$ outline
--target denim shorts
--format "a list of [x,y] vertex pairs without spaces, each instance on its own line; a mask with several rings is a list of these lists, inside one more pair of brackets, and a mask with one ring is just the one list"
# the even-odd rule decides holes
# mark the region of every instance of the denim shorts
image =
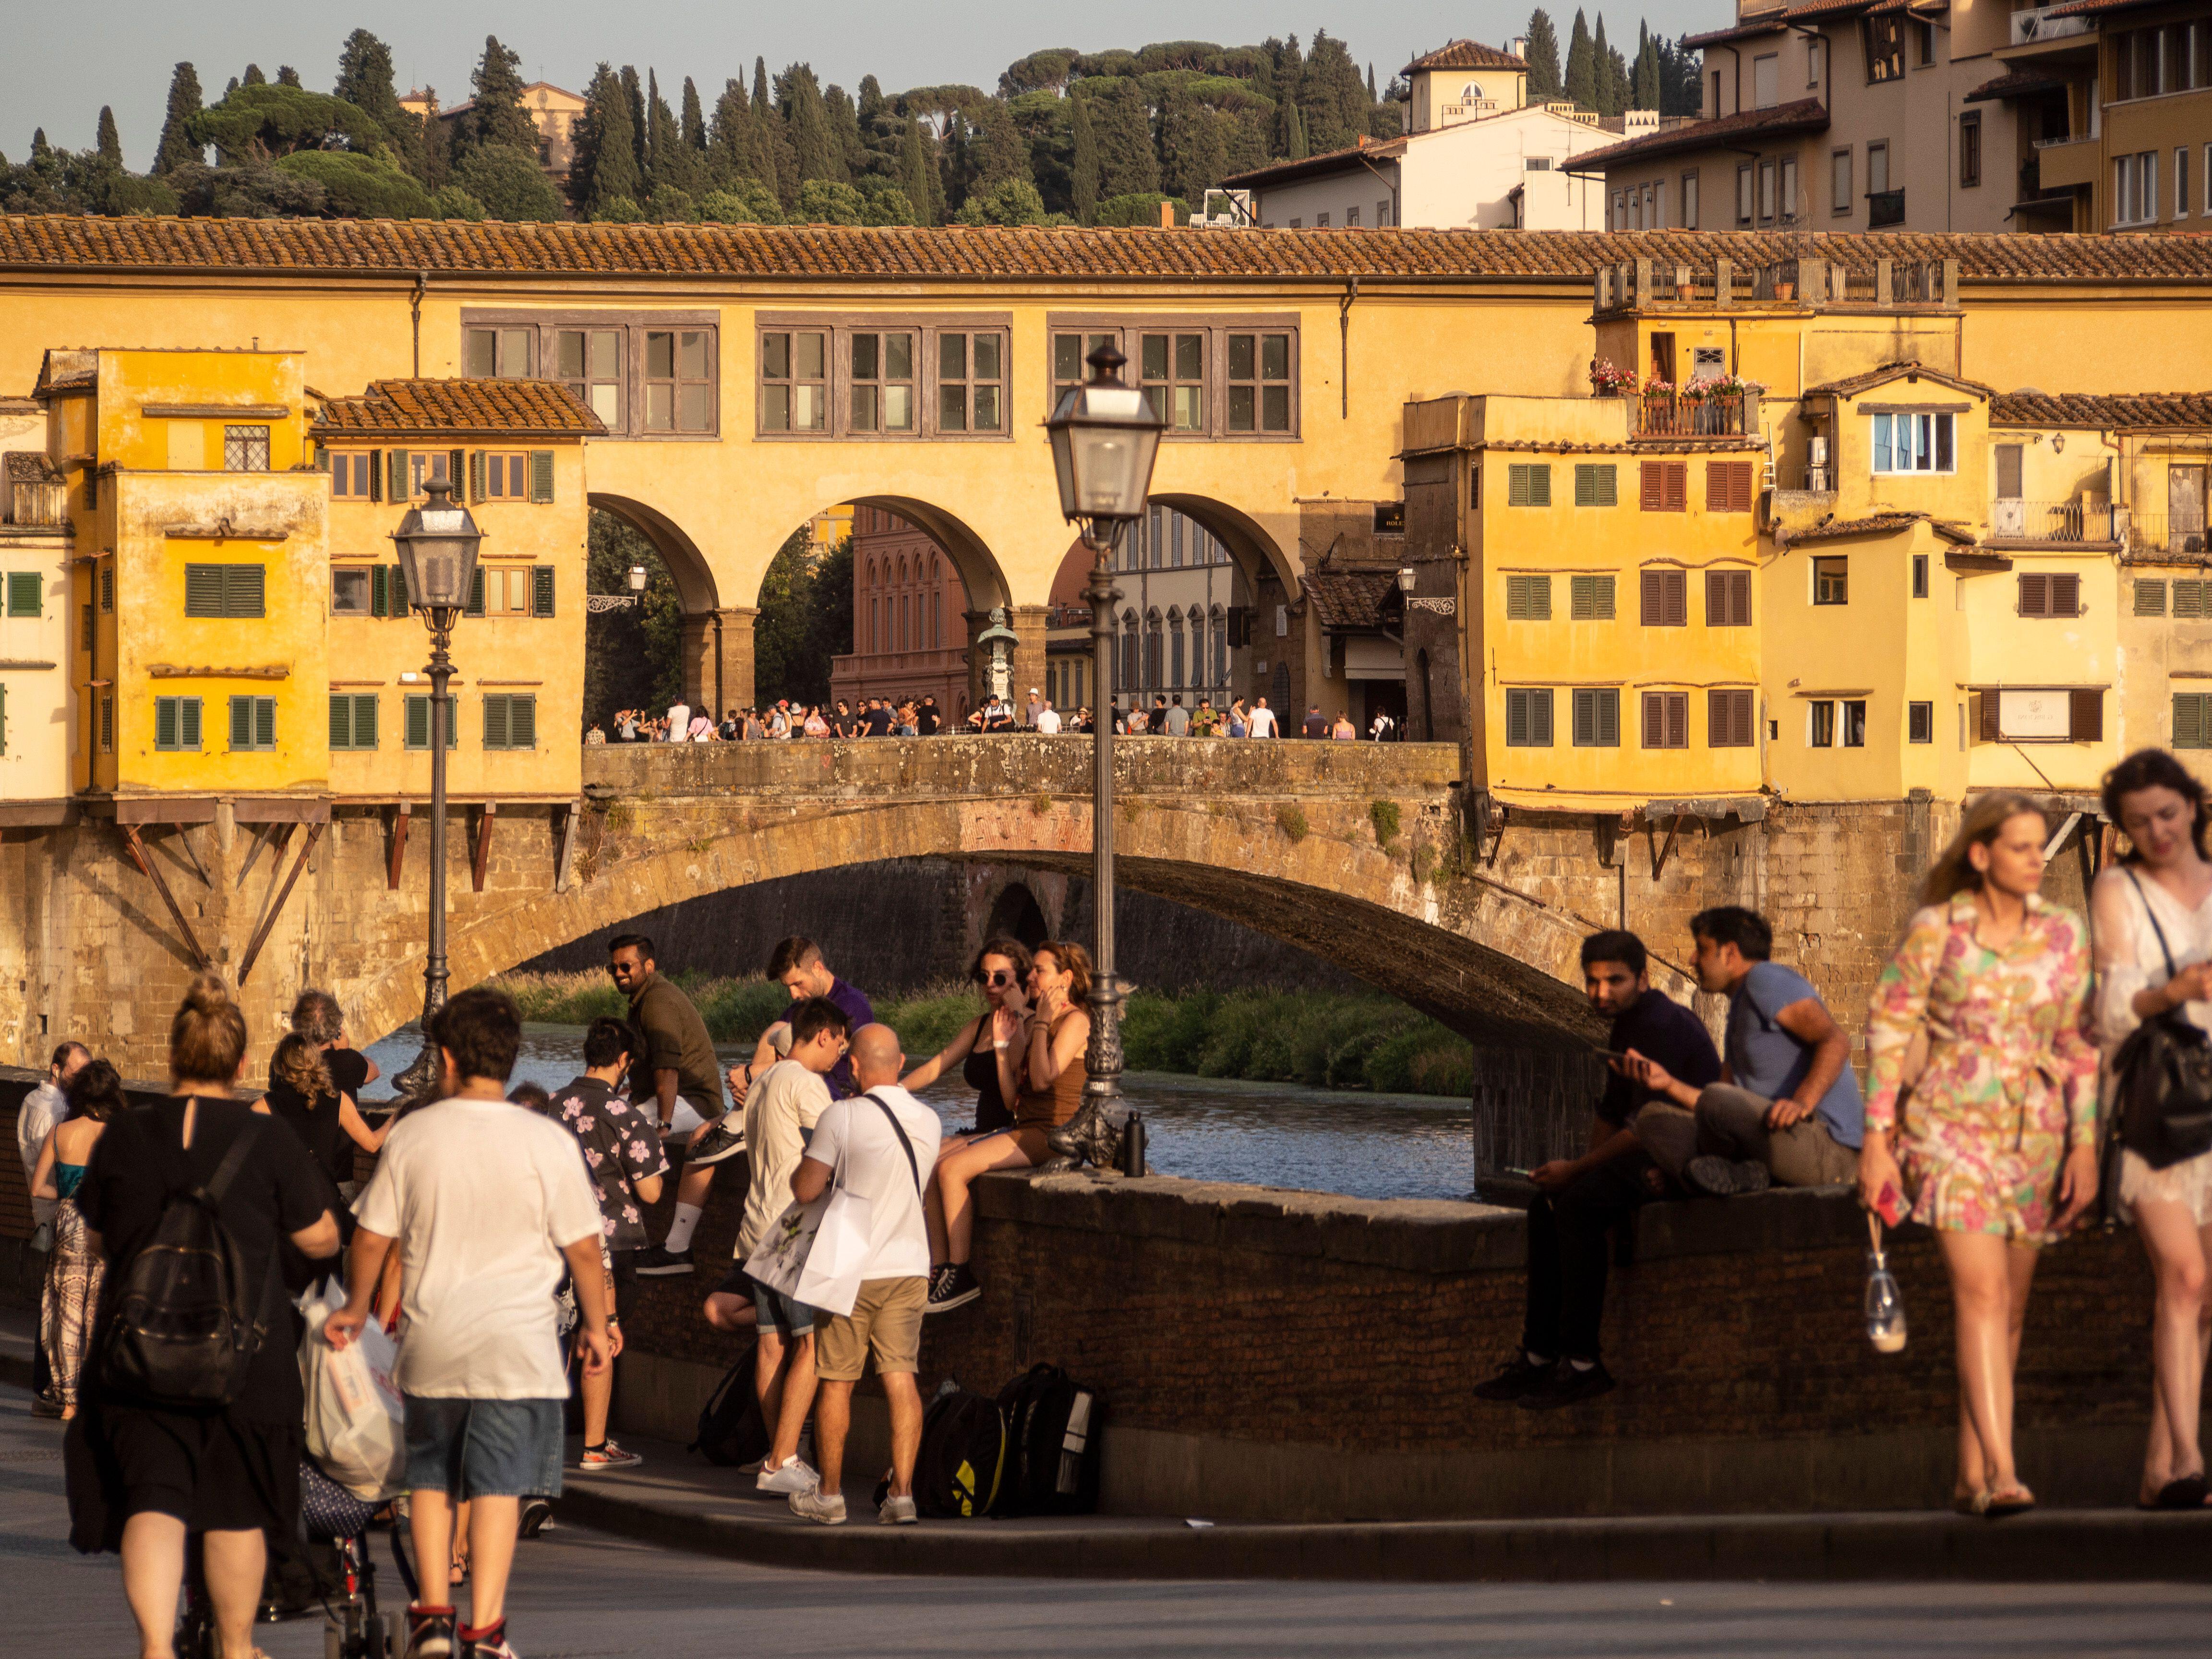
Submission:
[[457,1502],[480,1497],[559,1496],[562,1486],[564,1401],[557,1399],[478,1400],[404,1395],[408,1486],[412,1491],[443,1492]]
[[747,1275],[756,1310],[757,1331],[795,1338],[812,1334],[817,1310],[771,1289]]

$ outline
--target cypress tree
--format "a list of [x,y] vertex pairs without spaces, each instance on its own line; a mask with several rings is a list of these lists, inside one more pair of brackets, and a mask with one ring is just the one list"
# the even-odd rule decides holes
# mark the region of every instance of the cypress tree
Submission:
[[1310,149],[1301,111],[1295,102],[1286,101],[1285,105],[1286,133],[1285,141],[1285,158],[1291,160],[1304,160],[1310,155]]
[[202,92],[193,64],[187,61],[176,64],[168,95],[167,112],[152,170],[158,176],[185,162],[200,160],[202,151],[189,137],[190,123],[203,109]]
[[796,205],[799,185],[794,160],[789,154],[789,137],[771,100],[763,58],[757,56],[750,106],[755,127],[755,161],[757,178],[776,197],[787,211]]
[[981,143],[975,162],[979,180],[986,189],[1010,179],[1030,177],[1029,154],[1004,100],[994,98],[984,106]]
[[404,167],[420,179],[423,174],[423,137],[420,122],[398,101],[392,56],[388,46],[367,29],[356,29],[347,39],[342,49],[334,95],[359,107],[374,121]]
[[1090,114],[1088,99],[1071,92],[1069,95],[1072,132],[1071,191],[1076,217],[1085,225],[1093,222],[1100,196],[1100,158],[1096,132]]
[[538,153],[538,132],[523,106],[520,55],[503,46],[495,36],[487,35],[483,56],[472,78],[475,99],[462,124],[465,131],[459,135],[461,149],[467,153],[489,147],[514,148],[534,156]]
[[1558,39],[1549,13],[1539,7],[1531,13],[1528,26],[1526,56],[1528,69],[1528,95],[1534,103],[1559,98],[1562,86]]
[[757,178],[754,155],[754,131],[750,105],[743,82],[734,77],[727,79],[713,115],[708,149],[708,179],[715,188],[727,189],[741,179]]
[[690,190],[677,117],[658,88],[656,72],[647,69],[647,176],[652,187]]
[[1135,80],[1123,79],[1115,82],[1111,96],[1104,101],[1098,126],[1102,198],[1131,193],[1157,193],[1160,189],[1158,159],[1142,88]]
[[707,134],[702,101],[692,78],[687,76],[684,79],[681,100],[680,139],[687,155],[692,159],[695,170],[703,160],[707,146]]
[[819,179],[843,183],[848,176],[842,149],[832,133],[820,87],[809,64],[794,63],[781,77],[784,92],[783,112],[795,153],[799,181]]
[[1286,159],[1304,159],[1307,154],[1303,118],[1297,107],[1304,77],[1304,62],[1297,36],[1293,33],[1274,54],[1273,81],[1277,106],[1273,140],[1278,155]]
[[290,65],[280,65],[276,83],[283,86],[300,88],[301,84],[298,71]]
[[644,90],[633,66],[624,65],[621,72],[620,82],[632,125],[632,150],[641,182],[649,175],[651,164],[647,107]]
[[1661,106],[1662,90],[1661,63],[1656,40],[1650,35],[1647,27],[1644,33],[1633,69],[1629,108],[1657,111]]
[[877,119],[885,112],[886,105],[877,77],[872,74],[863,76],[860,84],[857,103],[856,119],[864,134],[870,131]]
[[246,69],[242,82],[244,86],[262,86],[267,84],[267,78],[258,64],[250,63]]
[[637,203],[647,194],[636,158],[630,112],[621,81],[608,64],[600,63],[587,89],[585,112],[574,129],[575,157],[569,185],[577,209],[586,216],[598,216],[617,198]]
[[125,166],[117,126],[111,106],[103,106],[100,112],[97,128],[97,149],[101,160],[119,169]]
[[30,150],[30,162],[34,166],[52,160],[52,150],[43,127],[34,129]]
[[843,164],[847,180],[857,180],[869,173],[870,157],[854,100],[840,87],[833,84],[824,92],[823,105],[831,140]]
[[1592,42],[1596,97],[1595,106],[1602,115],[1613,116],[1620,114],[1626,97],[1626,69],[1618,52],[1608,45],[1602,14],[1599,14]]
[[933,212],[932,170],[918,116],[908,114],[899,161],[899,177],[902,188],[914,207],[919,223],[932,224],[938,222]]
[[1598,109],[1597,64],[1591,38],[1583,11],[1578,8],[1571,35],[1562,86],[1563,94],[1583,109]]
[[1311,149],[1318,153],[1352,147],[1359,134],[1368,131],[1367,111],[1370,105],[1358,72],[1344,44],[1318,29],[1307,58],[1299,100]]

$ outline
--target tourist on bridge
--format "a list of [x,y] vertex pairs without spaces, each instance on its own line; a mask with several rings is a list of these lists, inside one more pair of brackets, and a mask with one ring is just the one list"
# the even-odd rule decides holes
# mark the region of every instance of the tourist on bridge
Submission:
[[[2200,1028],[2212,1025],[2212,862],[2207,856],[2208,809],[2203,788],[2175,757],[2154,749],[2131,756],[2107,775],[2102,788],[2106,816],[2128,836],[2129,855],[2099,877],[2090,901],[2097,979],[2096,1028],[2109,1066],[2124,1042],[2147,1019],[2179,1017]],[[2153,1333],[2154,1407],[2138,1502],[2156,1508],[2201,1508],[2211,1499],[2198,1433],[2208,1318],[2207,1276],[2212,1260],[2212,1151],[2183,1157],[2155,1169],[2139,1149],[2122,1150],[2118,1197],[2122,1212],[2133,1221],[2150,1260],[2157,1291]]]
[[[1613,1228],[1667,1189],[1664,1175],[1641,1141],[1636,1124],[1654,1093],[1632,1065],[1617,1064],[1594,1109],[1588,1150],[1578,1158],[1550,1160],[1530,1172],[1538,1191],[1527,1212],[1528,1282],[1525,1322],[1520,1348],[1474,1391],[1478,1398],[1538,1409],[1565,1407],[1607,1392],[1616,1385],[1600,1354],[1600,1330]],[[1710,1081],[1720,1076],[1720,1059],[1697,1016],[1649,984],[1647,947],[1632,932],[1609,929],[1586,937],[1580,950],[1587,996],[1593,1011],[1613,1020],[1607,1047],[1613,1054],[1651,1056],[1682,1079]]]
[[[65,1040],[52,1050],[47,1076],[27,1093],[18,1112],[16,1128],[19,1155],[28,1185],[47,1134],[69,1115],[66,1081],[92,1057],[82,1043]],[[33,1412],[37,1416],[57,1417],[61,1409],[51,1395],[46,1352],[43,1343],[35,1349]],[[32,1216],[34,1231],[51,1224],[57,1211],[53,1201],[32,1198]]]
[[1030,951],[1016,939],[999,935],[986,940],[971,965],[969,977],[981,988],[985,1006],[975,1018],[964,1024],[939,1054],[921,1064],[900,1080],[902,1087],[915,1092],[927,1088],[948,1071],[957,1067],[965,1084],[977,1091],[974,1129],[963,1133],[963,1144],[1010,1129],[1014,1121],[1011,1105],[1018,1090],[1011,1045],[1018,1034],[1019,1017],[1007,1006],[1010,999],[1018,1001],[1031,969]]
[[1042,735],[1057,735],[1060,733],[1063,723],[1061,716],[1048,700],[1036,709],[1033,724],[1036,732]]
[[917,734],[923,737],[932,737],[939,734],[943,728],[945,716],[938,706],[933,695],[925,695],[917,711]]
[[[723,1117],[724,1105],[720,1063],[702,1019],[683,989],[658,974],[653,940],[641,933],[622,933],[609,940],[609,973],[629,1000],[629,1022],[634,1036],[629,1074],[628,1098],[656,1121],[664,1138],[684,1134],[696,1146],[703,1129]],[[680,1276],[694,1270],[689,1245],[702,1209],[712,1170],[686,1168],[667,1238],[640,1257],[637,1271],[643,1276]]]
[[1322,713],[1318,705],[1310,705],[1302,726],[1302,737],[1307,739],[1328,739],[1331,734],[1331,724]]
[[1277,738],[1280,737],[1279,723],[1276,714],[1269,706],[1265,696],[1256,697],[1248,722],[1249,734],[1253,738]]
[[112,1063],[97,1059],[77,1068],[68,1083],[68,1116],[48,1134],[39,1153],[30,1184],[32,1196],[53,1206],[53,1239],[40,1300],[40,1336],[54,1399],[64,1420],[74,1417],[106,1267],[73,1200],[106,1127],[129,1109],[118,1074]]
[[[2039,897],[2047,827],[2039,805],[2020,793],[1994,791],[1976,801],[1923,884],[1922,904],[1872,995],[1867,1030],[1871,1089],[1857,1180],[1867,1207],[1895,1224],[1907,1214],[1935,1231],[1954,1289],[1960,1411],[1955,1507],[1993,1517],[2027,1510],[2035,1501],[2014,1467],[2014,1378],[2027,1303],[2039,1248],[2061,1239],[2094,1200],[2098,1185],[2095,1135],[2098,1058],[2081,1027],[2091,963],[2087,931],[2080,915]],[[1911,1052],[1924,1032],[1924,1062],[1908,1081]]]
[[1340,710],[1328,733],[1333,741],[1356,741],[1358,738],[1357,729],[1348,714],[1347,711]]

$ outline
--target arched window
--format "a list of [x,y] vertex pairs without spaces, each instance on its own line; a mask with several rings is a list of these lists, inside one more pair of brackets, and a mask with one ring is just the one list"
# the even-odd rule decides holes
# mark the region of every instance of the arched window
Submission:
[[1460,101],[1464,104],[1472,104],[1480,100],[1483,96],[1483,91],[1479,83],[1468,82],[1464,85],[1461,95]]
[[902,592],[898,597],[897,650],[904,651],[911,648],[912,642],[909,630],[911,596]]
[[868,652],[872,654],[880,652],[880,610],[881,601],[878,598],[872,596],[869,600],[868,622]]
[[1212,610],[1210,635],[1212,647],[1212,671],[1211,679],[1214,685],[1226,689],[1230,678],[1227,632],[1225,626],[1225,613],[1221,606],[1216,605]]
[[1150,509],[1147,529],[1147,563],[1152,569],[1164,568],[1166,542],[1166,521],[1169,510],[1155,506]]
[[929,648],[942,649],[942,590],[932,592],[929,596]]
[[1135,612],[1132,610],[1124,612],[1122,619],[1121,648],[1115,690],[1129,690],[1139,685],[1138,640],[1138,623]]
[[1142,688],[1147,690],[1157,690],[1163,687],[1163,619],[1160,612],[1156,608],[1147,613],[1144,652]]
[[1182,688],[1186,683],[1186,639],[1183,614],[1179,608],[1170,608],[1168,617],[1170,673],[1166,684],[1171,689]]

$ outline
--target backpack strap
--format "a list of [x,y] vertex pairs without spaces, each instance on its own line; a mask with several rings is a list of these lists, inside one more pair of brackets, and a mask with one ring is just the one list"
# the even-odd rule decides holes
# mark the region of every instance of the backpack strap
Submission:
[[918,1164],[910,1139],[889,1104],[872,1091],[868,1091],[864,1097],[878,1106],[890,1122],[905,1152],[915,1182],[918,1196],[923,1194],[922,1180],[919,1174]]
[[258,1142],[259,1125],[253,1121],[254,1115],[249,1113],[248,1121],[226,1152],[209,1182],[204,1186],[193,1188],[191,1196],[211,1210],[218,1210],[229,1186],[238,1175],[246,1159]]
[[2160,945],[2166,965],[2168,981],[2172,979],[2178,971],[2163,930],[2155,915],[2154,910],[2132,868],[2124,865],[2122,870],[2136,890]]

